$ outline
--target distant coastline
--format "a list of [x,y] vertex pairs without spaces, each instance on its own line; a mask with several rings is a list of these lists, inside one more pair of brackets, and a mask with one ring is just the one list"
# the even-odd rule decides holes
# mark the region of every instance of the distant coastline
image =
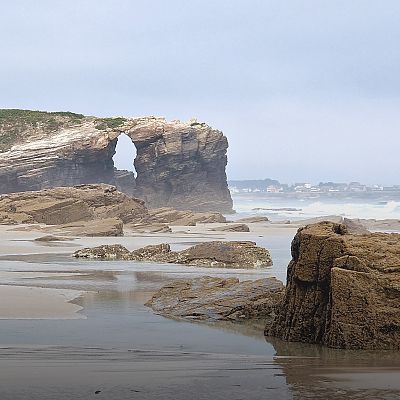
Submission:
[[358,182],[343,183],[331,182],[321,182],[318,184],[314,184],[307,182],[298,182],[293,184],[281,183],[277,180],[268,178],[263,180],[228,180],[228,183],[231,193],[258,193],[285,194],[283,193],[294,194],[298,193],[305,194],[333,194],[337,193],[344,194],[348,194],[389,193],[396,193],[400,195],[400,185],[385,186],[380,184],[369,185]]

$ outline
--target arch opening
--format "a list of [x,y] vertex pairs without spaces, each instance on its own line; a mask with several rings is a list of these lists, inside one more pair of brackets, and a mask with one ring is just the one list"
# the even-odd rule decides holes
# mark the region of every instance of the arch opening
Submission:
[[129,136],[123,133],[118,137],[115,149],[115,153],[113,157],[114,167],[116,170],[123,171],[131,171],[136,179],[137,173],[135,169],[134,162],[137,155],[137,151],[136,147]]
[[117,138],[115,149],[115,153],[112,159],[114,164],[114,183],[118,190],[132,196],[135,195],[137,173],[135,169],[134,162],[137,155],[137,151],[136,147],[129,136],[123,133]]

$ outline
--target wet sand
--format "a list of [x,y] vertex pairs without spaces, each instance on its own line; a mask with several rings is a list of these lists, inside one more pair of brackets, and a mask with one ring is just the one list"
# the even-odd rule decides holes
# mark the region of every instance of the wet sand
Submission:
[[85,317],[77,312],[83,308],[75,304],[70,302],[80,296],[82,292],[59,289],[52,289],[32,287],[10,286],[0,285],[0,319],[70,319],[83,318]]
[[[8,319],[2,319],[0,327],[0,399],[89,399],[94,398],[117,399],[293,399],[400,399],[400,357],[394,352],[351,352],[321,348],[317,346],[283,342],[272,338],[263,338],[262,326],[228,323],[220,323],[209,325],[171,320],[156,315],[143,305],[155,290],[169,280],[203,275],[236,276],[243,280],[271,276],[285,280],[287,262],[290,258],[290,242],[298,226],[283,224],[252,224],[250,233],[209,232],[213,225],[190,227],[174,227],[174,232],[169,234],[139,235],[127,232],[124,238],[77,238],[73,241],[52,243],[33,242],[35,238],[45,235],[40,231],[17,231],[12,227],[0,226],[2,241],[0,248],[0,303],[8,298]],[[119,243],[132,250],[148,244],[167,242],[180,249],[205,240],[252,240],[270,249],[274,262],[274,267],[261,270],[231,270],[113,261],[73,260],[71,253],[82,246]],[[17,308],[11,294],[13,290],[23,292],[33,290],[41,296],[36,309],[48,313],[56,296],[62,309],[53,309],[53,314],[47,314],[48,319],[17,319]],[[81,294],[69,303],[65,293]],[[65,319],[66,305],[69,316],[86,318]]]

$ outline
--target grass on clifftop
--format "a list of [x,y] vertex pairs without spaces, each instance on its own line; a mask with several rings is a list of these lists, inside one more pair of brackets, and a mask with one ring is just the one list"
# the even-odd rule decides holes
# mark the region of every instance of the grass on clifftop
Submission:
[[[53,133],[62,128],[66,128],[81,125],[86,116],[70,112],[50,112],[15,109],[0,109],[0,152],[4,152],[8,150],[15,144],[24,142],[30,137],[38,135],[44,135]],[[127,119],[120,117],[114,118],[94,118],[95,129],[104,130],[108,128],[116,129],[124,123]]]
[[23,141],[29,135],[39,131],[44,133],[56,131],[63,127],[68,127],[81,124],[84,117],[84,115],[70,112],[50,112],[26,110],[14,109],[0,109],[0,151],[6,151],[10,149],[13,144]]
[[97,119],[96,129],[103,130],[110,128],[115,129],[122,125],[126,120],[126,119],[121,117],[117,117],[115,118],[101,118]]

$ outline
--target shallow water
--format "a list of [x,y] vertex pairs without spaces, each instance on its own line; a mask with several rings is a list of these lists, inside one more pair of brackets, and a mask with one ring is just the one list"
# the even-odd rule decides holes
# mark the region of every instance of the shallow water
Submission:
[[[253,238],[260,244],[270,249],[274,260],[273,268],[255,271],[201,268],[143,263],[76,260],[66,254],[47,254],[7,256],[0,259],[0,271],[8,271],[7,279],[9,284],[75,289],[89,291],[76,301],[85,308],[80,312],[88,317],[83,320],[1,320],[0,325],[0,367],[4,373],[0,374],[0,399],[79,399],[96,398],[119,399],[209,399],[211,394],[213,399],[289,399],[293,398],[336,399],[398,399],[400,395],[400,357],[394,352],[352,352],[328,349],[317,346],[283,342],[273,338],[264,339],[262,327],[242,324],[218,323],[210,325],[178,321],[157,316],[143,305],[155,290],[168,280],[204,275],[225,276],[236,276],[242,279],[255,279],[265,276],[285,277],[292,234],[284,231],[280,234]],[[31,270],[32,278],[26,279],[11,271],[23,271],[25,277]]]

